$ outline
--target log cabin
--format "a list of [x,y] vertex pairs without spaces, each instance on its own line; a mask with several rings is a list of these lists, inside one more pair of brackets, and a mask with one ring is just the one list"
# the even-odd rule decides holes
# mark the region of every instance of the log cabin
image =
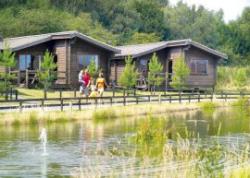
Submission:
[[143,86],[141,81],[147,78],[148,68],[148,64],[151,57],[155,52],[163,66],[162,74],[165,78],[164,87],[169,89],[173,71],[173,67],[175,60],[181,56],[184,56],[187,63],[190,67],[191,73],[187,82],[189,87],[196,88],[201,88],[214,87],[216,80],[216,70],[219,59],[226,59],[227,55],[196,42],[189,39],[172,41],[166,41],[154,43],[120,46],[115,47],[92,38],[76,31],[67,31],[61,32],[37,35],[0,39],[0,50],[4,50],[4,44],[7,44],[14,53],[17,61],[16,67],[9,69],[0,66],[0,72],[8,72],[17,74],[17,85],[22,84],[27,87],[31,85],[34,81],[36,71],[40,69],[40,65],[46,50],[53,54],[55,63],[57,64],[56,72],[57,78],[54,83],[54,87],[59,88],[69,88],[78,86],[78,73],[84,66],[88,66],[93,59],[97,67],[103,70],[106,80],[116,84],[125,66],[125,58],[131,55],[140,74],[138,81],[138,87]]
[[163,67],[162,75],[165,77],[165,81],[162,87],[167,89],[171,88],[170,84],[172,80],[173,72],[173,67],[175,62],[177,58],[183,57],[190,68],[190,75],[188,78],[187,85],[186,87],[195,89],[196,88],[213,88],[216,83],[216,73],[218,61],[222,59],[227,59],[227,55],[203,45],[190,39],[183,40],[167,41],[145,44],[121,46],[116,47],[122,51],[116,54],[111,60],[110,64],[111,68],[110,79],[111,80],[117,81],[121,73],[124,69],[125,63],[125,58],[130,56],[134,59],[137,70],[138,69],[140,76],[138,81],[139,83],[138,88],[143,86],[147,87],[146,82],[141,81],[147,78],[148,70],[148,64],[150,59],[154,53],[156,54]]
[[[116,53],[120,52],[120,50],[112,46],[99,41],[76,31],[65,31],[67,32],[62,32],[29,36],[18,37],[14,38],[9,38],[5,39],[0,46],[0,50],[3,49],[3,43],[6,43],[9,47],[15,54],[17,62],[15,67],[9,70],[9,72],[17,74],[17,84],[23,84],[27,87],[32,83],[36,74],[36,71],[40,69],[40,65],[43,58],[44,53],[48,50],[54,57],[54,61],[57,65],[56,71],[56,80],[53,87],[59,88],[63,88],[76,87],[78,84],[78,74],[80,70],[89,65],[91,60],[95,61],[97,67],[102,68],[105,76],[108,76],[108,71],[109,59]],[[0,69],[2,72],[7,70],[2,67]]]

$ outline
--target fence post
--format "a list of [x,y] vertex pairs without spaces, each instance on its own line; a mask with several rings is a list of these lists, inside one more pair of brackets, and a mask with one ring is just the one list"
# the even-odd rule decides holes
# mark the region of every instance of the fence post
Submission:
[[123,95],[125,98],[125,89],[123,89]]
[[22,109],[22,104],[23,104],[21,100],[19,103],[19,112],[22,112],[23,108]]
[[181,103],[181,94],[179,90],[179,103]]
[[189,103],[191,103],[191,94],[189,94],[189,98],[187,99],[189,99]]
[[200,102],[200,91],[198,94],[198,102]]
[[149,94],[148,97],[148,101],[151,102],[151,98]]
[[136,96],[136,87],[134,90],[134,96]]
[[81,112],[81,98],[79,98],[78,103],[78,108]]
[[169,103],[172,103],[172,98],[170,94],[169,97]]
[[161,103],[161,94],[158,95],[158,101],[160,105]]
[[76,89],[74,87],[74,98],[76,98]]
[[8,101],[8,94],[9,92],[7,88],[5,91],[5,101]]
[[211,103],[213,100],[213,91],[211,94]]
[[95,98],[95,108],[97,108],[97,103],[98,105],[97,101],[97,98]]
[[114,94],[112,94],[114,98],[115,94],[115,87],[112,87],[112,92]]
[[124,94],[123,99],[123,104],[125,107],[126,103],[126,98]]
[[11,86],[10,91],[10,100],[14,99],[13,98],[13,88]]
[[47,99],[47,91],[48,90],[44,89],[44,99]]
[[15,100],[18,100],[18,90],[15,90]]
[[112,107],[113,103],[113,99],[114,98],[110,97],[110,104]]
[[62,90],[60,88],[59,94],[59,98],[62,99]]
[[60,99],[60,101],[61,111],[63,111],[63,99]]
[[43,111],[44,111],[44,100],[42,98],[41,102],[41,106]]
[[138,104],[139,100],[138,101],[138,96],[136,96],[136,104]]

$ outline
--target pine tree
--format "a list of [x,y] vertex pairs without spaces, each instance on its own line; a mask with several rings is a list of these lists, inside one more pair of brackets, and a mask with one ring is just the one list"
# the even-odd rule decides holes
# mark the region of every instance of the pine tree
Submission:
[[135,87],[137,80],[138,76],[138,72],[137,71],[134,63],[133,62],[131,57],[129,55],[129,57],[125,59],[126,64],[123,72],[118,80],[118,82],[119,84],[127,89],[134,87]]
[[[15,67],[16,63],[15,58],[15,53],[14,53],[9,49],[8,45],[4,44],[5,48],[1,53],[0,51],[0,66],[4,67],[7,70],[12,67]],[[0,79],[4,81],[2,84],[1,89],[3,91],[5,91],[9,89],[11,82],[11,80],[15,77],[8,72],[1,72],[0,75]]]
[[149,85],[153,86],[154,92],[156,86],[160,86],[164,80],[164,78],[160,73],[162,72],[163,68],[162,64],[160,63],[156,54],[154,53],[151,59],[150,58],[149,66],[148,81]]
[[174,60],[173,71],[173,76],[171,84],[172,87],[179,90],[186,86],[186,82],[190,73],[190,70],[188,65],[186,64],[185,59],[183,56],[180,57]]
[[98,74],[98,70],[96,66],[95,60],[91,60],[90,65],[89,63],[88,69],[90,76],[95,79],[96,77],[97,79]]
[[43,60],[41,64],[41,68],[37,73],[39,80],[39,81],[43,86],[45,91],[46,91],[50,88],[56,77],[54,70],[55,70],[57,66],[54,62],[53,59],[53,55],[47,51],[46,51],[44,55]]

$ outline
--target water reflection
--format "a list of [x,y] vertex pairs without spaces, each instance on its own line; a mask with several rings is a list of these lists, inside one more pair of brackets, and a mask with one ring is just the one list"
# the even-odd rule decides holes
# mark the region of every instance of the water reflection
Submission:
[[[121,165],[127,164],[138,161],[129,156],[134,145],[128,142],[128,138],[135,134],[139,123],[145,122],[145,118],[119,118],[121,119],[110,120],[106,122],[96,123],[92,121],[86,121],[70,123],[61,123],[38,126],[0,127],[0,177],[8,176],[33,177],[62,176],[70,176],[73,170],[80,167],[96,166],[103,172],[108,169],[121,169]],[[182,137],[186,137],[188,132],[190,137],[201,137],[204,145],[211,143],[211,140],[216,140],[221,143],[228,146],[228,148],[232,148],[232,143],[239,143],[235,145],[241,145],[241,143],[248,143],[250,140],[249,130],[250,132],[250,121],[248,112],[234,110],[222,109],[209,114],[199,111],[193,111],[161,116],[165,118],[167,123],[166,128],[168,131],[168,138],[174,141],[179,133]],[[48,135],[49,144],[47,145],[49,152],[49,157],[36,156],[41,154],[41,146],[37,137],[42,127],[46,127]],[[220,135],[218,135],[218,129],[221,124]],[[116,150],[123,150],[122,155]],[[236,152],[240,148],[233,148]],[[107,151],[108,155],[103,153],[103,151]]]

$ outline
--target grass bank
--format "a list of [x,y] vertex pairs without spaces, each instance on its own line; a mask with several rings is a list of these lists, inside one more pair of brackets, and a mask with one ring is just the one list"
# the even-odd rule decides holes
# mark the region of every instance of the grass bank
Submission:
[[215,107],[222,107],[231,106],[231,103],[223,103],[215,102],[217,103],[204,102],[199,103],[173,103],[169,104],[169,103],[156,104],[150,103],[152,104],[131,105],[125,106],[115,106],[108,108],[97,108],[85,109],[81,111],[70,110],[61,112],[62,111],[42,111],[44,110],[26,111],[21,113],[17,112],[12,112],[0,113],[0,125],[33,125],[45,123],[60,122],[69,122],[81,120],[90,120],[92,119],[96,121],[103,121],[117,118],[126,117],[133,117],[150,115],[161,114],[165,114],[177,112],[199,110],[208,111],[214,110]]

